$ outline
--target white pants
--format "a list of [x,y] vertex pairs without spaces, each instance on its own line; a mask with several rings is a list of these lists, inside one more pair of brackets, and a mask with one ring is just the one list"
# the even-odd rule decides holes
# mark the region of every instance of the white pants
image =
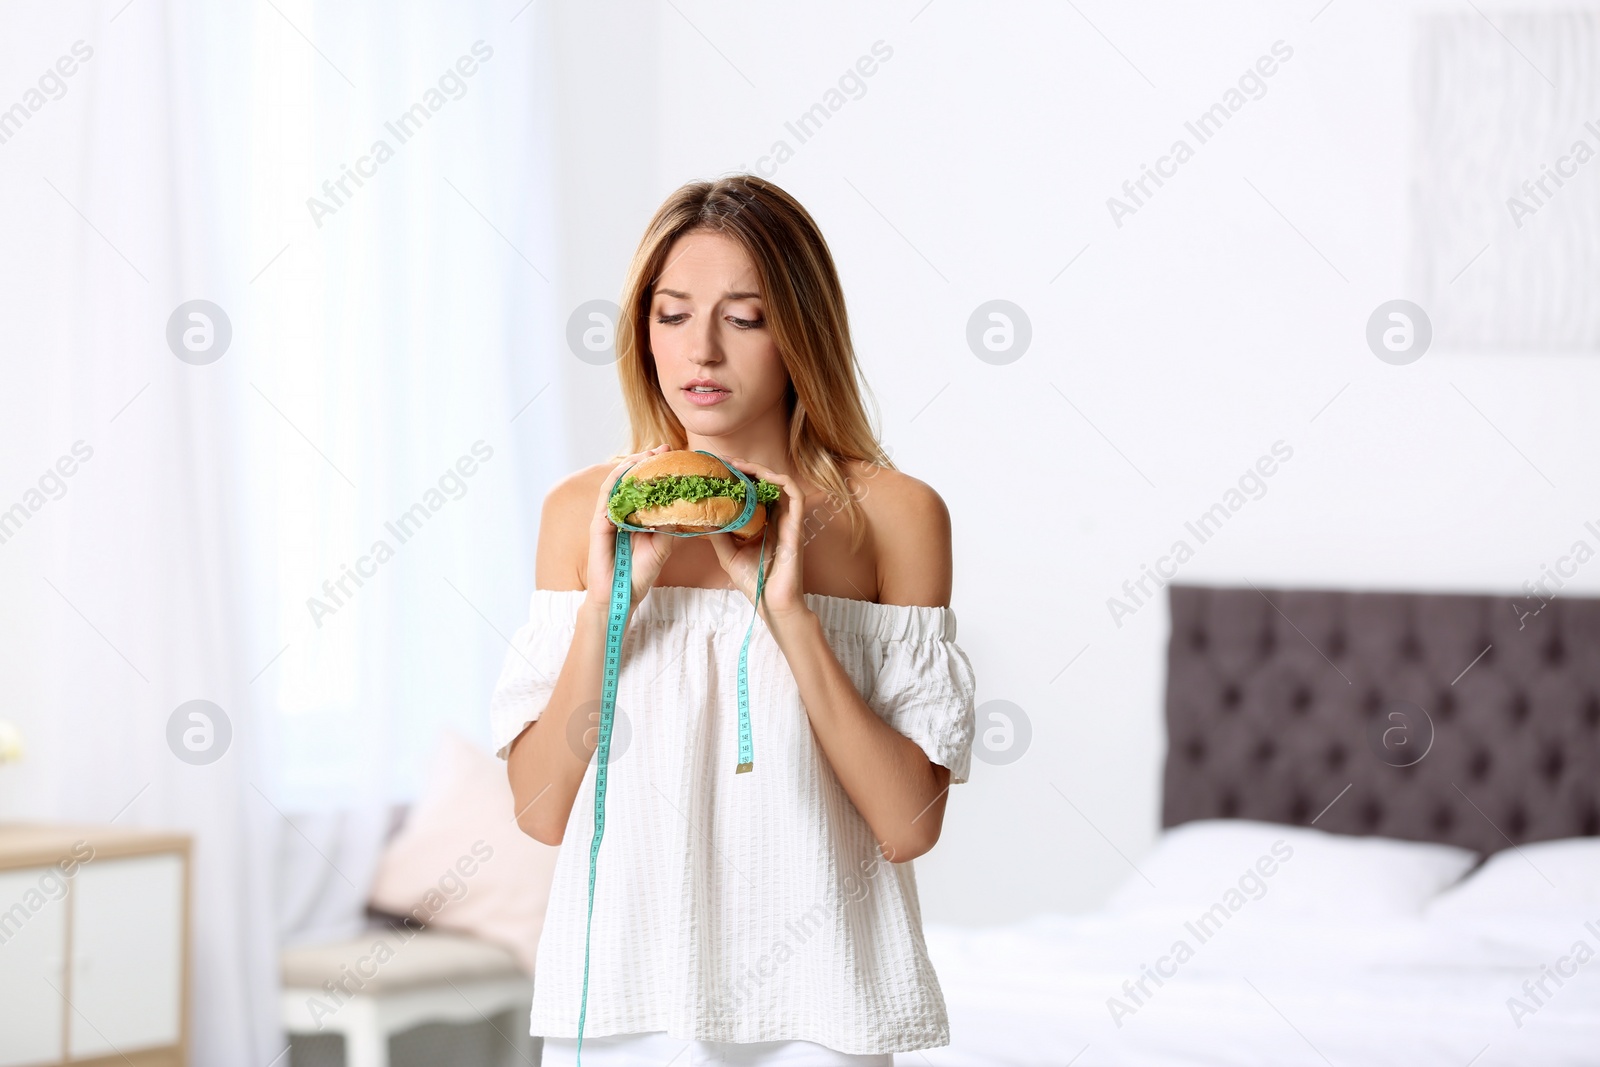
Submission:
[[[679,1039],[660,1032],[619,1036],[585,1037],[583,1043],[583,1067],[610,1067],[617,1064],[632,1067],[701,1067],[705,1065],[728,1065],[732,1067],[768,1067],[775,1064],[785,1067],[894,1067],[894,1054],[864,1055],[842,1053],[811,1042],[797,1040],[742,1044]],[[541,1067],[575,1067],[577,1043],[573,1038],[545,1037]]]

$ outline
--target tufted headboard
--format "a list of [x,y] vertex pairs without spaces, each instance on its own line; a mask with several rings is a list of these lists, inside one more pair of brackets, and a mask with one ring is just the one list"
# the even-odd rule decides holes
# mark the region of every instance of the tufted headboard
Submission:
[[1500,596],[1218,588],[1172,585],[1166,700],[1168,747],[1164,773],[1163,826],[1204,818],[1235,817],[1462,846],[1484,852],[1544,839],[1600,834],[1600,600]]

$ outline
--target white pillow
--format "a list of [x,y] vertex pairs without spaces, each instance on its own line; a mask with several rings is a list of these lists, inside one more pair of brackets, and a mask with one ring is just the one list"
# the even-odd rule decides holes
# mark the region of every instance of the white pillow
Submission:
[[1166,831],[1106,906],[1111,914],[1151,911],[1183,912],[1193,917],[1212,912],[1219,918],[1241,911],[1334,921],[1419,915],[1426,902],[1462,876],[1478,860],[1476,852],[1448,845],[1333,834],[1312,828],[1234,819],[1192,821]]
[[1560,912],[1600,918],[1600,838],[1586,837],[1552,840],[1497,851],[1478,871],[1431,902],[1426,910],[1429,918]]
[[533,972],[559,847],[544,845],[523,833],[514,821],[515,805],[504,763],[453,731],[445,731],[438,742],[426,782],[402,829],[386,847],[368,898],[373,906],[388,913],[409,916],[415,923],[478,937],[510,948],[528,974]]

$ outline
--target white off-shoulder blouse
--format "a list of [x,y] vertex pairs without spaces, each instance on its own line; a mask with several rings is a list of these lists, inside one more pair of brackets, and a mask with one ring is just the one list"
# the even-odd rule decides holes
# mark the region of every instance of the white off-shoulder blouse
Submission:
[[[747,657],[754,771],[737,775],[737,662],[753,606],[738,590],[665,586],[653,588],[637,606],[624,641],[594,908],[586,1037],[666,1031],[675,1038],[728,1042],[812,1041],[838,1051],[863,1054],[906,1052],[949,1044],[948,1020],[939,983],[926,953],[912,862],[890,863],[838,781],[813,733],[788,662],[762,620],[756,619]],[[975,672],[956,640],[956,617],[949,607],[897,606],[806,593],[832,650],[870,708],[951,772],[951,784],[967,781],[974,728]],[[566,827],[537,956],[531,1034],[575,1038],[582,985],[589,851],[593,828],[594,763],[592,757]],[[543,711],[565,658],[585,592],[536,590],[528,619],[514,637],[491,703],[492,733],[498,755]]]

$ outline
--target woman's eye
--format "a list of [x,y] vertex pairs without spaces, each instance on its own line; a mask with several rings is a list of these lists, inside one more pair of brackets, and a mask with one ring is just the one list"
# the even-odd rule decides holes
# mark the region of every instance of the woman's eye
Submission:
[[[743,330],[758,328],[765,325],[764,319],[745,319],[734,316],[727,316],[727,320],[737,328]],[[678,325],[688,317],[686,313],[670,314],[661,314],[655,317],[656,323],[663,325]]]

